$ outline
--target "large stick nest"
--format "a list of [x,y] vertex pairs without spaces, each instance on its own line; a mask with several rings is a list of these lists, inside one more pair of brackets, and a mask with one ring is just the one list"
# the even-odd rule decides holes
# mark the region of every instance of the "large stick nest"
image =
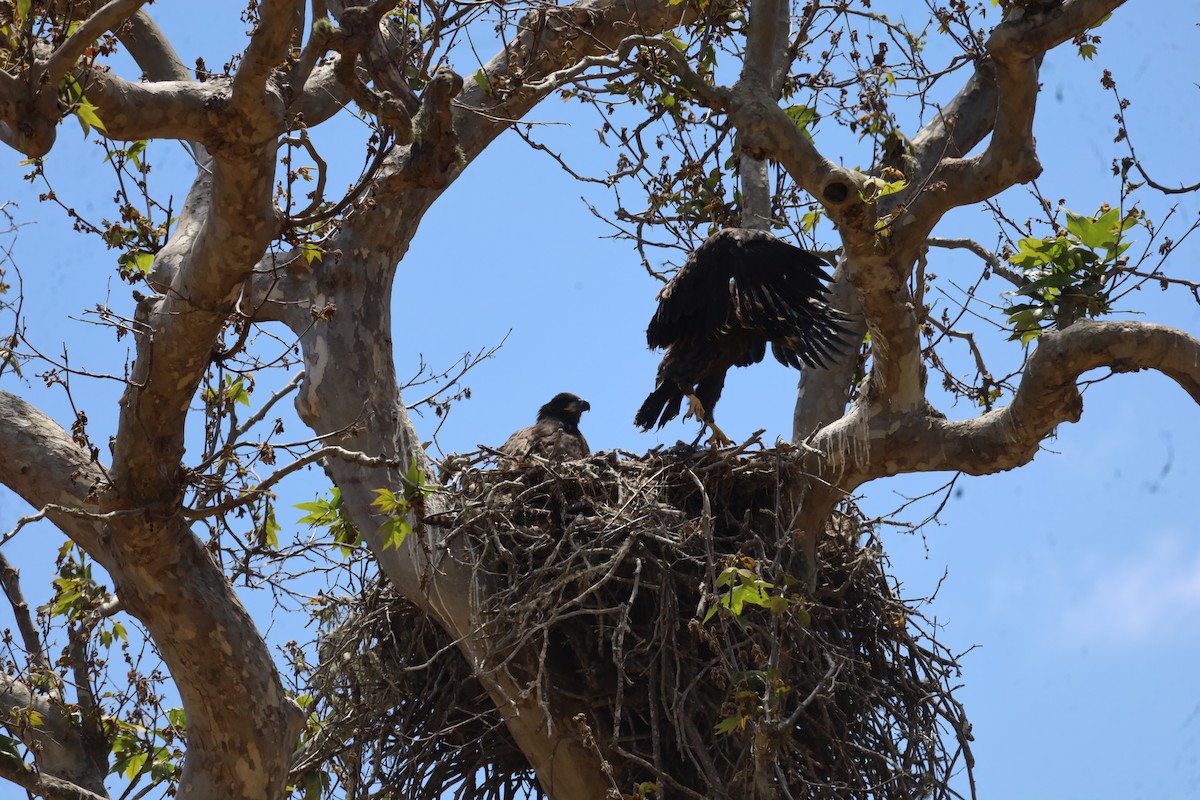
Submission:
[[[815,583],[793,536],[793,503],[783,490],[797,470],[787,452],[602,454],[580,462],[498,467],[483,453],[448,462],[447,489],[455,494],[452,535],[467,537],[488,597],[481,599],[493,668],[505,670],[549,709],[574,709],[559,725],[563,735],[581,736],[610,763],[614,795],[710,798],[936,798],[957,796],[949,776],[964,764],[970,772],[969,725],[952,692],[959,668],[914,606],[899,599],[877,539],[847,510],[825,522]],[[382,584],[365,593],[323,645],[317,680],[327,748],[342,772],[357,772],[360,786],[408,798],[545,796],[487,694],[450,638],[418,609]]]

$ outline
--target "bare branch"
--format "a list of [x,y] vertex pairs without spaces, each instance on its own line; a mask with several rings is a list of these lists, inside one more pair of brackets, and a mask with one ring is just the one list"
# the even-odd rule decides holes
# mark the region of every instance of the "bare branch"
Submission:
[[0,550],[0,584],[10,603],[24,647],[31,663],[39,669],[49,671],[52,667],[44,650],[40,634],[34,624],[30,609],[24,597],[19,578],[19,571],[13,567]]
[[190,520],[202,519],[229,512],[240,506],[256,502],[260,496],[281,480],[310,464],[329,458],[337,458],[367,467],[398,467],[403,463],[393,458],[373,457],[338,446],[326,446],[300,457],[286,466],[274,472],[254,488],[235,498],[215,506],[193,509],[187,509],[181,512],[183,517]]
[[1014,285],[1020,287],[1022,283],[1020,276],[1013,270],[1006,265],[992,252],[979,243],[973,240],[964,238],[953,239],[939,238],[930,238],[925,241],[929,246],[950,249],[965,249],[977,256],[984,261],[991,272],[1000,276]]

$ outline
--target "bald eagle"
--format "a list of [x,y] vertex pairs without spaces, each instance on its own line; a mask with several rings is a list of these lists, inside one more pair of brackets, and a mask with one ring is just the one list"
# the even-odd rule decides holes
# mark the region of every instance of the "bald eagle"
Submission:
[[500,449],[505,456],[516,461],[522,461],[533,455],[556,461],[576,460],[590,455],[590,449],[578,426],[583,412],[591,409],[588,402],[571,393],[559,393],[539,409],[536,424],[514,432]]
[[713,410],[723,388],[727,371],[733,366],[745,366],[762,361],[769,343],[774,357],[787,367],[822,366],[842,349],[845,317],[824,302],[827,263],[817,256],[760,230],[732,228],[718,232],[701,244],[658,295],[658,306],[646,330],[648,346],[667,349],[657,372],[656,385],[636,414],[635,423],[643,430],[660,427],[678,415],[683,398],[689,398],[688,416],[696,416],[712,431],[712,443],[726,445],[731,442],[713,422]]

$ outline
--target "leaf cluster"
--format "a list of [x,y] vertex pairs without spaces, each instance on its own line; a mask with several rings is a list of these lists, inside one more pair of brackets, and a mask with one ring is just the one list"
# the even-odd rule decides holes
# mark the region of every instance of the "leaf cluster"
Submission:
[[1037,338],[1043,330],[1052,327],[1063,328],[1080,319],[1101,317],[1112,310],[1107,285],[1121,264],[1121,256],[1133,243],[1123,236],[1131,228],[1143,222],[1141,214],[1135,210],[1122,216],[1117,208],[1101,208],[1096,215],[1086,216],[1068,211],[1066,230],[1044,238],[1025,237],[1018,242],[1018,250],[1008,260],[1021,271],[1022,281],[1015,294],[1025,300],[1005,307],[1012,338],[1025,343]]

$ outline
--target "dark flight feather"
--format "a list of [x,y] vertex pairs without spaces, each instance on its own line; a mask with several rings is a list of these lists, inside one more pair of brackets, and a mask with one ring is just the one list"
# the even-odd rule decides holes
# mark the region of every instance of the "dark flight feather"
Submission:
[[728,368],[761,362],[769,343],[772,354],[781,364],[799,369],[824,365],[845,347],[844,316],[823,302],[830,278],[823,259],[761,230],[733,228],[718,232],[701,244],[669,283],[659,293],[659,305],[646,330],[648,346],[667,349],[658,369],[656,386],[636,414],[635,423],[644,430],[663,425],[678,414],[684,396],[693,395],[703,404],[706,421],[711,423],[713,408],[720,396]]
[[536,424],[514,432],[499,450],[506,456],[514,461],[522,461],[533,455],[555,461],[564,461],[584,458],[590,454],[590,449],[578,426],[582,413],[590,409],[590,404],[573,394],[561,392],[539,409]]

